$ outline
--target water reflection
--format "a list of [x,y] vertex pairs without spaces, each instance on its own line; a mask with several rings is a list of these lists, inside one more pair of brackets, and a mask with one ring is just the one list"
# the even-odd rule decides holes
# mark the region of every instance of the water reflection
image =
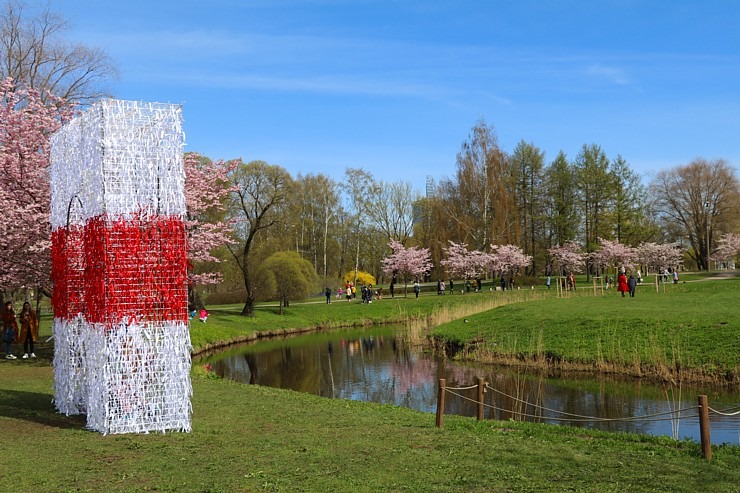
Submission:
[[[485,395],[485,417],[501,420],[522,419],[606,430],[670,436],[699,440],[699,427],[695,409],[699,394],[708,394],[711,408],[721,410],[739,406],[737,394],[723,389],[692,388],[674,389],[632,381],[617,381],[604,378],[554,378],[507,369],[453,363],[409,344],[403,328],[382,328],[308,335],[245,346],[205,358],[217,374],[239,382],[290,389],[327,397],[393,404],[431,413],[436,411],[438,380],[445,377],[448,389],[475,385],[477,377],[483,377],[490,386]],[[723,417],[711,413],[712,443],[740,444],[740,421],[738,417]],[[451,395],[446,397],[445,414],[477,416],[476,389],[454,391],[464,398]],[[670,420],[664,413],[678,409],[690,409],[680,420]],[[616,421],[596,421],[585,418],[593,416]]]

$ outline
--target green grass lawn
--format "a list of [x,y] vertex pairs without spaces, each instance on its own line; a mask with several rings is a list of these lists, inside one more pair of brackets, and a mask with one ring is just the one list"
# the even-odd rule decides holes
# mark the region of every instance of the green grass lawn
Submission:
[[84,417],[56,415],[51,404],[52,375],[49,366],[1,365],[0,370],[0,455],[13,463],[3,469],[0,491],[71,492],[326,492],[375,492],[379,491],[448,492],[557,492],[740,491],[740,447],[716,446],[711,464],[701,457],[699,444],[645,436],[605,433],[573,428],[514,422],[484,421],[446,415],[443,429],[435,428],[433,415],[385,405],[329,399],[283,390],[245,385],[209,378],[196,370],[193,381],[193,429],[191,433],[104,436],[84,429]]
[[[41,342],[38,349],[39,360],[0,361],[0,452],[6,465],[0,475],[0,491],[73,492],[171,491],[184,492],[370,492],[381,491],[500,492],[551,491],[595,492],[702,491],[740,492],[740,446],[713,446],[713,462],[702,459],[699,444],[655,437],[597,432],[585,429],[516,422],[484,421],[446,415],[443,429],[435,428],[433,415],[392,406],[330,399],[278,389],[242,385],[213,378],[199,366],[193,368],[193,429],[191,433],[104,436],[84,429],[85,417],[57,415],[52,404],[51,344]],[[725,371],[738,366],[738,280],[724,280],[671,285],[663,294],[642,286],[634,300],[614,296],[592,297],[585,289],[576,297],[558,299],[541,289],[471,295],[383,300],[373,303],[293,304],[284,316],[271,307],[260,307],[255,318],[238,317],[240,306],[213,307],[207,324],[192,323],[192,339],[196,349],[263,331],[274,332],[299,327],[360,325],[410,317],[426,320],[453,319],[463,314],[490,310],[437,328],[436,335],[464,343],[475,338],[490,352],[507,345],[518,354],[531,350],[587,361],[638,354],[641,362],[659,353],[666,362],[675,350],[682,363],[708,371]],[[49,334],[49,320],[45,317],[42,334]]]

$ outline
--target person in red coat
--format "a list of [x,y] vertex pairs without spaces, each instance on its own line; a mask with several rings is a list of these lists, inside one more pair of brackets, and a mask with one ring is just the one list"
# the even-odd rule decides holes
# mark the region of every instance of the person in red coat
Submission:
[[4,309],[0,315],[1,322],[0,333],[2,336],[2,340],[6,346],[6,359],[17,359],[12,353],[12,344],[16,341],[18,333],[18,328],[13,307],[12,301],[6,301]]
[[618,291],[622,293],[622,297],[625,297],[625,293],[628,291],[627,278],[624,272],[625,271],[620,271],[618,278]]

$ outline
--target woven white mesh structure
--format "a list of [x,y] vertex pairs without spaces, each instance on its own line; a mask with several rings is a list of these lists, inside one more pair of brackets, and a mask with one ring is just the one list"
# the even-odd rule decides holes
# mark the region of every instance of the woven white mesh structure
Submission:
[[55,283],[53,334],[55,339],[55,405],[62,414],[86,413],[87,427],[105,433],[143,433],[168,430],[191,431],[190,341],[187,323],[187,251],[183,220],[185,212],[183,152],[184,139],[179,105],[112,100],[101,101],[63,127],[51,140],[51,170],[52,276]]
[[85,372],[88,377],[87,427],[108,433],[144,433],[152,431],[190,431],[190,408],[191,387],[189,377],[191,363],[188,324],[177,323],[149,324],[140,325],[123,323],[109,331],[95,324],[82,336],[86,346]]
[[51,138],[52,153],[51,180],[52,203],[51,218],[52,228],[68,227],[104,214],[111,219],[128,219],[134,214],[147,213],[168,216],[185,215],[183,151],[182,109],[179,105],[106,99],[95,104],[87,111],[69,122]]
[[70,322],[55,319],[53,326],[55,341],[54,370],[55,378],[54,401],[58,411],[67,415],[86,414],[88,428],[105,433],[146,433],[154,431],[191,431],[191,403],[192,388],[189,377],[191,365],[189,330],[186,323],[150,324],[139,325],[123,322],[112,330],[107,330],[99,324],[87,324],[81,316]]
[[[69,415],[84,414],[86,410],[88,394],[88,384],[84,367],[83,333],[89,332],[89,326],[81,315],[72,320],[54,319],[52,329],[55,342],[55,348],[53,364],[54,368],[54,402],[59,412]],[[83,332],[83,325],[87,329]]]

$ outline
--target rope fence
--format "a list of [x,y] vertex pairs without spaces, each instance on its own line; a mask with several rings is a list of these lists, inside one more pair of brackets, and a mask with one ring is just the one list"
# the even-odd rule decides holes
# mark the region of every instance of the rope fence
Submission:
[[[461,387],[446,387],[446,379],[439,379],[436,419],[436,426],[442,428],[446,395],[450,395],[477,405],[477,420],[483,420],[485,408],[501,412],[513,412],[516,416],[524,418],[543,419],[559,422],[645,422],[674,421],[684,418],[699,418],[702,453],[707,460],[712,458],[709,423],[709,412],[720,416],[731,417],[740,415],[740,407],[734,407],[719,411],[708,406],[707,395],[699,396],[697,405],[673,410],[649,414],[619,418],[608,418],[576,414],[550,408],[524,400],[501,391],[491,386],[483,378],[478,377],[478,384]],[[485,403],[485,393],[489,391],[523,405],[525,409],[530,406],[536,414],[520,411],[513,411],[490,404]],[[477,389],[476,398],[472,398],[459,392]],[[554,414],[545,417],[544,412]]]

